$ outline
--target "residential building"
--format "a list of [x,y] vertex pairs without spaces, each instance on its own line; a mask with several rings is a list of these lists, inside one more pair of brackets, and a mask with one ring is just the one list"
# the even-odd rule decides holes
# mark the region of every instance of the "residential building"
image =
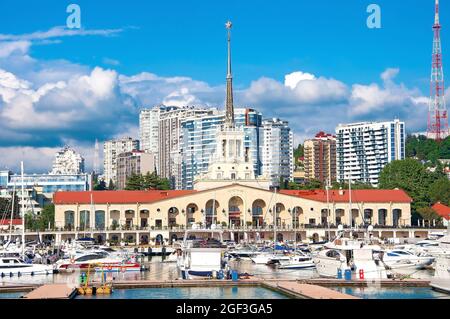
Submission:
[[130,152],[134,150],[139,150],[139,141],[134,139],[130,137],[125,137],[127,138],[123,138],[107,141],[104,144],[104,178],[107,186],[111,180],[115,184],[117,184],[117,159],[118,155],[123,153]]
[[182,173],[182,157],[180,152],[181,128],[181,123],[184,119],[194,117],[210,115],[213,111],[212,109],[205,109],[190,107],[177,107],[160,113],[159,126],[159,136],[158,165],[157,172],[160,177],[169,179],[171,183],[172,188],[181,189],[182,185],[181,177]]
[[405,127],[405,123],[398,120],[388,122],[369,122],[349,124],[341,124],[336,128],[337,144],[337,180],[340,182],[356,181],[370,184],[376,187],[378,186],[380,172],[389,163],[396,160],[401,160],[405,158],[405,146],[406,140]]
[[133,151],[120,154],[117,159],[117,189],[121,190],[125,189],[127,180],[130,176],[135,175],[145,175],[148,173],[152,173],[156,171],[155,160],[155,156],[151,153],[147,153],[143,151]]
[[314,179],[320,181],[323,185],[336,181],[336,137],[330,134],[327,134],[323,132],[319,132],[314,139],[306,140],[304,143],[304,163],[305,179],[310,181]]
[[63,149],[56,153],[54,161],[52,167],[51,175],[73,175],[80,174],[84,173],[85,169],[85,161],[83,157],[73,149],[67,146],[63,148]]
[[293,147],[293,133],[286,121],[275,118],[264,120],[262,124],[263,128],[263,136],[262,143],[263,147],[262,154],[262,174],[265,175],[270,176],[272,185],[275,186],[279,186],[281,180],[286,181],[293,181],[294,162]]
[[140,131],[140,150],[154,154],[156,162],[156,167],[159,167],[158,161],[159,145],[159,122],[161,113],[166,112],[177,109],[177,107],[172,107],[163,105],[159,105],[149,109],[142,109],[140,113],[139,129]]
[[[217,134],[220,129],[225,123],[225,112],[216,110],[210,115],[189,118],[181,121],[182,131],[182,135],[180,145],[180,149],[182,158],[181,189],[193,189],[195,176],[207,173],[210,164],[217,148]],[[262,114],[252,109],[246,109],[242,108],[235,111],[235,119],[236,127],[244,129],[244,147],[248,150],[255,176],[261,175],[261,147],[260,138],[262,130]]]
[[[24,188],[24,200],[25,212],[29,211],[35,214],[39,214],[43,207],[51,203],[54,193],[60,191],[66,192],[79,191],[88,191],[92,189],[92,176],[88,174],[58,175],[44,174],[24,174],[23,180]],[[14,191],[20,201],[20,207],[22,207],[22,178],[20,174],[14,174],[9,171],[0,171],[0,196],[6,198],[10,198]]]

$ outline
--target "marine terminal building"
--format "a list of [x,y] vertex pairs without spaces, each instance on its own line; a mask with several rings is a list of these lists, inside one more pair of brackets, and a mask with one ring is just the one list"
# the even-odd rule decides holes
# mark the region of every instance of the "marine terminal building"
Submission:
[[279,192],[243,185],[237,183],[205,190],[159,191],[155,190],[141,191],[58,192],[54,194],[55,211],[55,227],[67,232],[67,238],[76,233],[85,232],[95,234],[103,234],[102,239],[117,239],[132,238],[138,242],[138,237],[142,240],[143,233],[147,239],[156,237],[151,233],[160,232],[165,239],[181,238],[184,229],[191,228],[193,224],[209,227],[213,224],[221,225],[224,230],[230,233],[230,239],[234,239],[234,232],[249,233],[250,239],[269,239],[273,232],[274,224],[279,234],[285,232],[285,239],[291,238],[294,229],[298,230],[297,239],[305,239],[307,229],[321,228],[326,231],[328,226],[335,228],[338,224],[349,225],[365,225],[401,227],[410,226],[411,220],[410,204],[412,199],[402,190],[355,190],[351,192],[352,201],[350,205],[348,190],[330,190],[327,203],[327,194],[325,190],[303,191],[283,190]]

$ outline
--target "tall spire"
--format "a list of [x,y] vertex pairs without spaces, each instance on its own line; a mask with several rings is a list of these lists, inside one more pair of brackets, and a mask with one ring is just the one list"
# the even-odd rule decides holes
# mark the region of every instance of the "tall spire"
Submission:
[[225,25],[228,32],[228,55],[227,74],[226,81],[227,85],[226,94],[226,111],[225,126],[229,128],[234,128],[234,117],[233,94],[233,87],[232,83],[233,81],[231,63],[231,32],[232,24],[229,20]]

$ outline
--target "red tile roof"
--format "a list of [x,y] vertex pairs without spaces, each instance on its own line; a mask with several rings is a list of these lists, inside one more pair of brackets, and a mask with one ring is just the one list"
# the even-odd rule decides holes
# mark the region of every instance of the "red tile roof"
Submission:
[[[10,225],[11,223],[11,219],[2,219],[4,220],[0,220],[0,226]],[[12,225],[22,225],[22,219],[13,219],[12,221]]]
[[439,202],[432,206],[432,209],[439,215],[444,218],[448,220],[450,220],[450,207],[447,206]]
[[54,193],[53,200],[54,204],[87,204],[91,203],[91,193],[92,195],[92,201],[97,204],[116,203],[124,204],[147,203],[155,202],[161,200],[178,197],[191,194],[197,192],[192,190],[180,190],[176,191],[172,190],[167,191],[153,190],[147,191],[114,191],[70,192],[58,192]]
[[[388,202],[405,203],[411,203],[412,199],[405,191],[396,189],[397,190],[380,190],[377,189],[373,190],[352,190],[352,202],[384,203]],[[327,194],[325,190],[281,190],[280,193],[283,194],[300,197],[306,199],[323,202],[327,202]],[[339,194],[340,190],[329,190],[329,202],[349,202],[349,191],[344,189],[342,195]]]

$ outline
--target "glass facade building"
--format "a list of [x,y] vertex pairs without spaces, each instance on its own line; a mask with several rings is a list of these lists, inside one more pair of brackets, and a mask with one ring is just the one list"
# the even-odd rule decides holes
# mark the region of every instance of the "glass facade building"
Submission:
[[[225,115],[222,111],[216,111],[211,115],[199,117],[194,117],[186,119],[181,122],[181,140],[180,147],[182,167],[181,170],[182,189],[193,189],[194,180],[197,175],[207,173],[210,162],[217,148],[217,144],[216,140],[218,131],[224,123]],[[235,109],[235,123],[236,127],[244,127],[245,136],[244,147],[248,149],[252,159],[255,175],[261,175],[262,166],[261,161],[261,136],[262,114],[252,109]]]

